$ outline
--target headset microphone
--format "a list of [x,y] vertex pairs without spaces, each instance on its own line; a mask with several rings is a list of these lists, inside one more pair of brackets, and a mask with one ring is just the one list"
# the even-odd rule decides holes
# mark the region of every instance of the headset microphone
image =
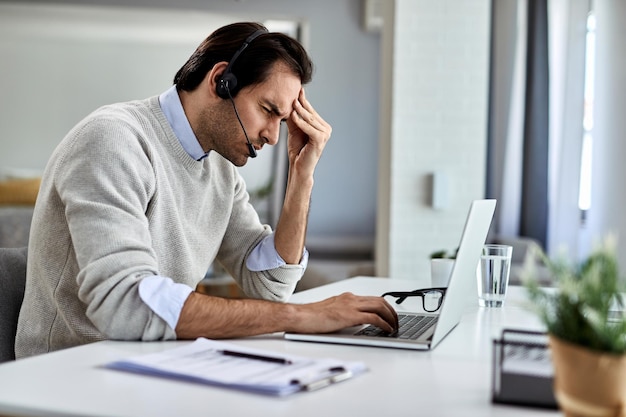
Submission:
[[216,91],[219,97],[230,100],[232,104],[237,118],[246,138],[249,154],[251,158],[255,158],[258,154],[250,141],[246,131],[239,115],[232,96],[237,93],[237,78],[232,72],[232,67],[238,57],[247,47],[252,40],[264,33],[268,33],[266,29],[259,29],[250,35],[243,43],[241,47],[237,50],[228,64],[224,72],[218,80],[216,88]]

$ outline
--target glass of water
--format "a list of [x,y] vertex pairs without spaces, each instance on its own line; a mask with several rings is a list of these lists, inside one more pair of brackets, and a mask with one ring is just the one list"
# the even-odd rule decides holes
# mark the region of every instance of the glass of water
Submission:
[[501,307],[504,301],[509,280],[510,268],[512,253],[512,246],[504,245],[490,244],[484,246],[481,253],[480,262],[477,275],[478,281],[478,289],[479,305],[485,307]]

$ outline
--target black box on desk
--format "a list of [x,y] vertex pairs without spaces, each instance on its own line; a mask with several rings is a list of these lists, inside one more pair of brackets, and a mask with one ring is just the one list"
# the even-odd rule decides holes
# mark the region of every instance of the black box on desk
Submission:
[[519,405],[552,409],[558,408],[553,392],[553,370],[546,333],[522,330],[505,329],[500,340],[493,340],[492,389],[492,402],[503,404]]

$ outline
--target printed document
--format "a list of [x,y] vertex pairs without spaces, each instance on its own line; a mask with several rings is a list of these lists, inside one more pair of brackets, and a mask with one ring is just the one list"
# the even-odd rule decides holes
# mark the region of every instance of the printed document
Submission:
[[161,352],[137,356],[107,364],[107,368],[171,378],[273,395],[283,396],[297,392],[318,389],[350,378],[366,371],[367,367],[363,362],[345,361],[329,358],[315,358],[290,355],[279,352],[243,347],[235,344],[200,338],[190,344]]

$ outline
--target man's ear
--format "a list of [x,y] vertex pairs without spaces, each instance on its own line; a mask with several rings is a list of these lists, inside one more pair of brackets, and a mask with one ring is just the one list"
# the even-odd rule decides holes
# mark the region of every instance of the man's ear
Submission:
[[229,63],[225,61],[220,62],[216,63],[206,76],[204,81],[208,84],[211,95],[216,97],[220,98],[217,92],[217,87]]

